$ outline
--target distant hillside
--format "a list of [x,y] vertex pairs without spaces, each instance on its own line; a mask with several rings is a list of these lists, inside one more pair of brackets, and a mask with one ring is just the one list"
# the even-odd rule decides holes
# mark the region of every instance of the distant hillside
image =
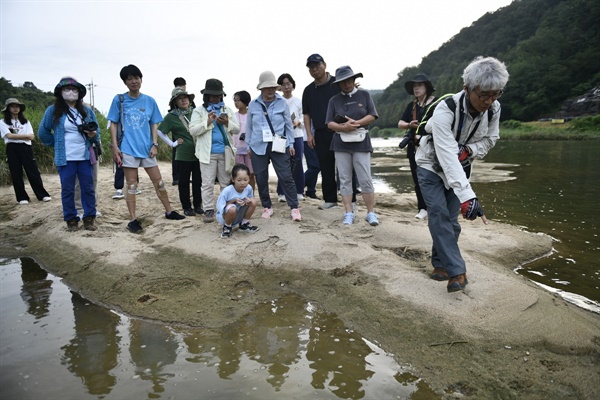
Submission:
[[16,98],[30,108],[40,109],[43,110],[54,102],[54,97],[52,92],[44,92],[39,89],[31,82],[24,82],[23,87],[14,87],[11,82],[3,77],[0,77],[0,104],[3,109],[6,99],[11,98]]
[[523,121],[535,120],[542,115],[557,112],[565,100],[582,94],[600,83],[600,0],[516,0],[509,5],[493,13],[487,13],[469,27],[465,28],[438,49],[425,57],[420,65],[403,69],[398,75],[398,79],[374,99],[380,116],[375,125],[382,127],[396,126],[400,116],[411,97],[404,91],[404,82],[411,79],[419,72],[427,73],[437,90],[438,95],[450,92],[456,92],[462,89],[462,73],[467,64],[478,55],[497,57],[508,65],[510,79],[502,100],[502,120],[515,119]]

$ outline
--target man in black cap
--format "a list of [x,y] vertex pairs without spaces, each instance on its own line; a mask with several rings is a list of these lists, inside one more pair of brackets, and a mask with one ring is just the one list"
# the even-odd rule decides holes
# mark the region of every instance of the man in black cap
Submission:
[[302,97],[302,105],[307,136],[307,143],[310,149],[315,149],[320,166],[322,178],[323,209],[337,208],[337,187],[335,171],[335,157],[334,152],[330,150],[330,146],[334,132],[327,127],[325,120],[329,99],[340,91],[339,86],[331,83],[335,81],[335,77],[326,72],[326,64],[323,58],[318,54],[313,54],[308,57],[306,65],[314,81],[305,88]]

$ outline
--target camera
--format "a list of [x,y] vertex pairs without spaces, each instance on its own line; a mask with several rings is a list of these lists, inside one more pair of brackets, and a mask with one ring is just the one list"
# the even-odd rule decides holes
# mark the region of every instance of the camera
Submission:
[[239,140],[244,141],[245,141],[246,134],[245,133],[245,132],[241,134],[240,133]]
[[420,139],[420,135],[416,135],[412,132],[408,132],[404,137],[402,141],[398,144],[399,148],[404,149],[412,140],[415,145],[418,145],[418,140]]
[[83,134],[84,134],[84,131],[86,131],[90,132],[95,131],[98,129],[98,125],[96,122],[92,121],[88,122],[86,122],[77,126],[79,132]]

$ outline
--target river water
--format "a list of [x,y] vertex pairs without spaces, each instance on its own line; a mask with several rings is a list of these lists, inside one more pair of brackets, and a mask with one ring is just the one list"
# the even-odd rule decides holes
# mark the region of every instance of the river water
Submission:
[[[477,165],[474,169],[472,185],[480,200],[488,218],[520,226],[529,231],[546,233],[554,238],[553,251],[550,256],[520,267],[516,271],[547,289],[556,292],[569,301],[589,310],[600,313],[600,208],[597,203],[600,198],[600,141],[500,141],[487,155],[483,162],[504,164],[497,167],[507,171],[512,179],[499,182],[477,182]],[[375,191],[405,193],[414,191],[405,152],[397,148],[398,139],[374,139],[373,144],[376,149],[374,157],[382,156],[399,158],[395,167],[374,168],[372,172],[377,184]]]
[[[349,399],[370,398],[377,399],[438,398],[424,381],[411,373],[410,367],[397,364],[392,356],[356,332],[346,328],[336,316],[297,296],[288,296],[260,305],[251,313],[227,328],[220,330],[191,329],[161,325],[120,315],[83,299],[30,259],[0,259],[0,385],[2,398],[35,399],[95,399],[149,398],[266,399],[274,398]],[[548,290],[557,291],[568,300],[595,312],[600,312],[600,242],[598,236],[600,209],[596,204],[600,194],[600,142],[501,142],[486,157],[487,162],[499,163],[512,179],[485,183],[474,180],[473,184],[489,218],[520,226],[530,231],[547,233],[554,238],[554,250],[550,256],[515,269]],[[372,169],[377,192],[407,193],[413,190],[405,153],[397,149],[398,140],[376,140],[374,157],[393,157],[398,159],[392,166]]]
[[328,399],[439,399],[426,383],[410,372],[410,367],[398,365],[392,356],[356,332],[345,327],[336,315],[320,310],[319,306],[292,294],[263,304],[230,326],[217,330],[174,327],[126,317],[83,299],[29,258],[0,260],[0,398],[9,399],[168,399]]

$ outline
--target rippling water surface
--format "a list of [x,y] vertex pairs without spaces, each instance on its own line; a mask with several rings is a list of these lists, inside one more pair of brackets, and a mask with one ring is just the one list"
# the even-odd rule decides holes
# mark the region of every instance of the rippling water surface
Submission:
[[[474,171],[473,186],[489,218],[523,227],[529,231],[546,233],[554,238],[553,251],[551,256],[526,265],[518,271],[547,289],[557,292],[570,301],[595,312],[600,312],[600,208],[597,203],[600,198],[600,141],[500,141],[489,153],[484,162],[501,164],[498,169],[509,172],[510,177],[515,179],[489,183],[477,182],[477,167]],[[385,140],[376,139],[373,144],[378,150],[373,157],[398,157],[398,166],[373,169],[373,173],[379,185],[376,190],[403,193],[414,191],[405,152],[397,150],[398,139]]]

